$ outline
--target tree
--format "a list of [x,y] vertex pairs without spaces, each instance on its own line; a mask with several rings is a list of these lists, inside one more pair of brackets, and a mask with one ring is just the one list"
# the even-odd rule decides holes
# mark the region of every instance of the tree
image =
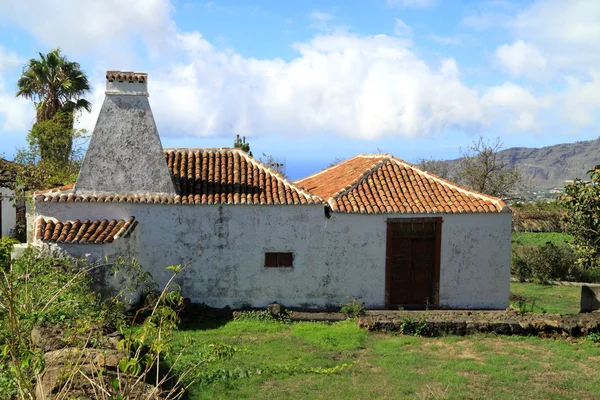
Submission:
[[[86,93],[90,92],[90,85],[87,77],[78,63],[69,61],[66,57],[62,55],[59,49],[55,49],[46,54],[39,52],[39,59],[32,58],[24,68],[22,74],[17,82],[17,92],[15,96],[33,100],[36,110],[36,124],[53,120],[65,129],[60,135],[65,136],[61,146],[50,149],[43,144],[50,142],[56,143],[55,137],[44,140],[43,136],[49,130],[43,129],[30,133],[36,137],[40,144],[41,158],[52,156],[65,161],[69,156],[71,151],[72,141],[66,135],[73,132],[75,113],[81,110],[91,111],[91,104],[86,100],[82,98]],[[54,129],[49,133],[56,136],[58,132]],[[56,114],[60,114],[60,119],[54,120]]]
[[450,166],[449,162],[440,160],[421,158],[417,160],[417,166],[425,171],[429,172],[438,176],[441,178],[449,180],[456,180],[451,177]]
[[584,181],[576,178],[573,183],[565,185],[565,193],[559,196],[559,200],[565,211],[564,219],[568,232],[574,236],[574,247],[578,257],[576,261],[578,267],[589,280],[599,281],[600,277],[600,165],[596,165],[593,169],[589,170],[591,181]]
[[284,162],[285,160],[278,159],[273,156],[262,153],[262,155],[259,159],[259,161],[267,166],[276,172],[283,177],[287,178],[285,166]]
[[27,137],[28,147],[18,149],[14,160],[19,166],[16,173],[16,182],[18,190],[22,192],[41,190],[74,183],[77,177],[83,156],[83,145],[88,137],[86,131],[64,128],[65,119],[70,117],[62,113],[57,113],[52,119],[36,123],[32,128]]
[[240,139],[240,135],[236,135],[236,139],[234,141],[234,146],[232,147],[240,149],[248,153],[248,155],[252,157],[252,152],[250,151],[250,147],[249,143],[246,142],[246,138],[244,137]]
[[328,165],[328,168],[336,165],[341,163],[341,162],[345,161],[345,159],[341,157],[335,157],[332,162]]
[[461,157],[458,162],[457,171],[457,181],[461,184],[475,191],[497,197],[505,197],[512,191],[516,189],[521,179],[520,172],[517,167],[510,167],[501,160],[498,153],[503,147],[498,137],[494,142],[486,141],[480,136],[478,140],[465,149],[461,149]]

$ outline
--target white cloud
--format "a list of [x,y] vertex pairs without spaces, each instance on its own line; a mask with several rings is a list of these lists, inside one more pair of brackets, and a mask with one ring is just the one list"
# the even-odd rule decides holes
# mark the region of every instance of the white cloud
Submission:
[[549,97],[537,97],[529,90],[510,82],[505,82],[504,85],[487,88],[481,100],[490,119],[496,123],[502,121],[510,130],[527,132],[536,131],[540,128],[538,114],[540,110],[550,108],[553,100]]
[[0,84],[0,130],[6,132],[22,133],[28,131],[32,124],[34,117],[33,107],[29,101],[21,98],[16,98],[14,94],[3,90],[4,88]]
[[313,10],[309,16],[311,21],[310,28],[320,31],[324,33],[343,32],[347,31],[349,28],[349,26],[344,24],[334,23],[336,18],[334,15],[324,12],[317,10]]
[[403,7],[428,7],[433,6],[436,0],[386,0],[387,5],[390,7],[394,7],[398,6]]
[[598,69],[600,65],[600,52],[598,52],[598,43],[600,43],[600,1],[580,0],[565,1],[559,0],[539,0],[512,19],[509,23],[513,36],[531,43],[541,49],[548,59],[548,62],[553,69],[566,75],[577,74],[583,77],[591,77],[590,73]]
[[310,14],[311,19],[315,21],[327,22],[333,19],[333,16],[330,14],[316,10]]
[[600,73],[594,72],[591,79],[584,82],[574,79],[569,79],[569,89],[566,93],[561,104],[561,113],[564,119],[569,121],[579,126],[584,126],[592,124],[598,120],[598,113],[600,110]]
[[401,20],[401,19],[397,18],[395,20],[394,33],[396,36],[403,37],[407,37],[407,38],[412,36],[412,28],[405,23]]
[[506,44],[501,46],[496,49],[495,54],[496,59],[500,66],[512,76],[517,77],[523,76],[535,80],[540,79],[548,75],[546,59],[540,50],[534,45],[525,42],[521,40],[517,40],[511,45]]
[[13,51],[8,51],[0,45],[0,71],[12,70],[24,63],[24,59],[19,56]]
[[515,40],[511,45],[506,44],[497,48],[495,54],[497,62],[513,77],[524,77],[532,81],[543,81],[554,90],[553,108],[549,114],[560,116],[569,128],[590,125],[597,122],[597,115],[600,111],[600,53],[597,48],[600,40],[600,1],[578,0],[567,1],[557,0],[538,0],[503,23]]
[[116,0],[91,1],[69,0],[20,0],[18,1],[0,1],[0,20],[7,20],[27,30],[41,42],[50,47],[60,47],[69,52],[96,51],[100,48],[123,48],[137,39],[141,39],[153,50],[161,47],[173,26],[169,18],[172,7],[169,0],[130,0],[126,1]]
[[3,72],[6,73],[17,69],[25,60],[14,52],[7,51],[0,45],[0,130],[6,132],[20,132],[27,131],[31,124],[33,116],[33,108],[30,102],[22,98],[17,98],[13,89],[9,89],[5,83],[7,79],[3,76]]
[[[510,83],[477,91],[462,82],[460,68],[453,58],[442,59],[434,66],[419,57],[410,40],[410,27],[400,20],[396,20],[396,37],[381,35],[354,36],[335,24],[336,16],[316,10],[309,15],[313,25],[322,32],[311,39],[294,45],[297,56],[291,60],[246,58],[234,50],[215,47],[198,32],[179,32],[169,17],[171,6],[167,0],[131,1],[115,6],[117,0],[87,4],[73,0],[62,6],[67,12],[48,22],[38,14],[50,14],[50,7],[56,8],[60,0],[50,0],[31,12],[34,0],[24,0],[13,6],[0,5],[0,14],[26,29],[46,44],[89,53],[108,48],[112,52],[96,56],[99,60],[90,74],[95,90],[89,98],[94,104],[94,113],[82,115],[81,127],[93,128],[104,94],[104,70],[113,67],[141,70],[127,57],[140,39],[155,53],[155,67],[149,70],[150,99],[161,134],[165,136],[210,136],[239,134],[252,135],[332,134],[343,137],[369,139],[391,136],[417,137],[453,128],[472,130],[493,126],[501,130],[532,131],[540,129],[540,113],[562,102],[551,96],[541,96],[532,89]],[[562,52],[546,45],[549,40],[541,33],[520,38],[526,15],[533,19],[537,15],[523,13],[513,21],[494,19],[498,26],[511,26],[517,37],[496,51],[497,62],[514,77],[533,77],[543,66],[551,75]],[[573,106],[561,103],[574,123],[588,123],[600,105],[594,91],[600,80],[590,81],[592,63],[585,62],[589,77],[574,76],[567,84],[573,89],[572,97],[565,97]],[[26,121],[30,126],[32,116],[23,103],[17,104],[11,92],[8,98],[0,89],[0,112],[12,117],[10,124],[5,117],[0,123],[15,129]],[[411,6],[430,6],[434,1],[395,0],[388,5]],[[432,37],[441,43],[456,44],[459,38]],[[589,50],[584,39],[573,37],[577,48]],[[585,60],[585,52],[577,49],[579,61]],[[95,19],[84,18],[89,12],[97,14]],[[562,57],[567,60],[569,53],[563,51]],[[585,24],[587,33],[594,28]]]
[[430,133],[452,127],[473,128],[483,125],[483,114],[477,93],[460,82],[458,68],[453,60],[442,61],[439,71],[433,70],[408,49],[409,41],[383,35],[365,37],[346,34],[321,35],[308,42],[298,43],[294,46],[300,55],[291,61],[246,59],[234,51],[218,51],[198,33],[178,34],[173,43],[188,55],[187,61],[150,75],[149,80],[152,106],[163,133],[205,136],[239,133],[249,135],[271,132],[287,135],[328,133],[348,137],[369,139],[387,136],[425,136]]

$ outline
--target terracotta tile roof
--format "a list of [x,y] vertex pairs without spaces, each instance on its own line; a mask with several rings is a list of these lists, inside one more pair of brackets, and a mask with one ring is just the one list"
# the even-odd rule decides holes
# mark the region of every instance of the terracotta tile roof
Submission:
[[148,194],[105,194],[83,195],[75,194],[70,190],[52,190],[38,193],[34,196],[36,200],[56,202],[112,202],[178,204],[284,204],[288,205],[301,204],[321,204],[321,199],[300,189],[277,173],[239,149],[222,148],[224,149],[165,149],[165,158],[176,188],[177,196],[168,196]]
[[148,73],[141,73],[126,71],[116,71],[109,70],[106,74],[106,79],[110,81],[118,81],[122,82],[124,81],[135,82],[139,82],[143,83],[147,78]]
[[502,200],[472,191],[420,169],[389,154],[361,154],[294,183],[327,201],[333,211],[356,213],[454,213],[505,212],[509,211]]
[[50,219],[45,219],[42,217],[38,217],[35,223],[35,238],[44,242],[59,243],[82,244],[96,244],[111,243],[115,240],[121,237],[128,237],[132,230],[137,226],[137,222],[134,217],[124,220],[94,220],[96,221],[85,220],[82,222],[78,220],[61,222]]

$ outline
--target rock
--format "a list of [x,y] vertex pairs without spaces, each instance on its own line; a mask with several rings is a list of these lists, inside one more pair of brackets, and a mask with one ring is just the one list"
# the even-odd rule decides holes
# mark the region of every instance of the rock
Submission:
[[102,367],[116,369],[120,360],[126,356],[126,352],[108,349],[98,349],[88,348],[84,349],[72,348],[64,348],[45,353],[44,357],[47,364],[60,365],[77,363],[84,364],[92,364],[98,368]]
[[275,303],[271,304],[270,303],[267,307],[268,311],[273,317],[277,317],[280,315],[281,311],[281,307],[279,304]]
[[64,329],[57,326],[34,326],[31,333],[31,339],[33,344],[44,352],[61,349],[68,345],[65,335]]
[[[131,383],[137,380],[118,372],[118,363],[127,353],[111,349],[81,348],[66,347],[45,353],[44,357],[46,365],[44,371],[36,376],[36,398],[41,399],[55,398],[59,393],[66,398],[88,399],[92,400],[98,398],[98,385],[109,391],[114,391],[113,384],[114,379],[119,379],[123,386],[127,382]],[[130,398],[135,399],[140,398],[157,400],[166,398],[166,394],[161,390],[140,380],[130,393]],[[97,375],[99,371],[103,371],[101,376]],[[67,393],[60,393],[64,390],[68,390]]]

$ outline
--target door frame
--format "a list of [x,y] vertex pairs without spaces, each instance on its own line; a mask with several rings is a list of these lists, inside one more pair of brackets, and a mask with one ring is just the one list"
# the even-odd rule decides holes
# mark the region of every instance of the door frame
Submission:
[[392,275],[390,259],[388,251],[391,245],[390,226],[396,223],[412,223],[433,222],[435,226],[434,233],[434,254],[433,277],[433,294],[432,305],[434,309],[439,309],[440,268],[441,258],[441,240],[443,217],[423,217],[421,218],[388,218],[386,221],[386,246],[385,250],[386,254],[385,277],[385,307],[391,307],[391,279]]

